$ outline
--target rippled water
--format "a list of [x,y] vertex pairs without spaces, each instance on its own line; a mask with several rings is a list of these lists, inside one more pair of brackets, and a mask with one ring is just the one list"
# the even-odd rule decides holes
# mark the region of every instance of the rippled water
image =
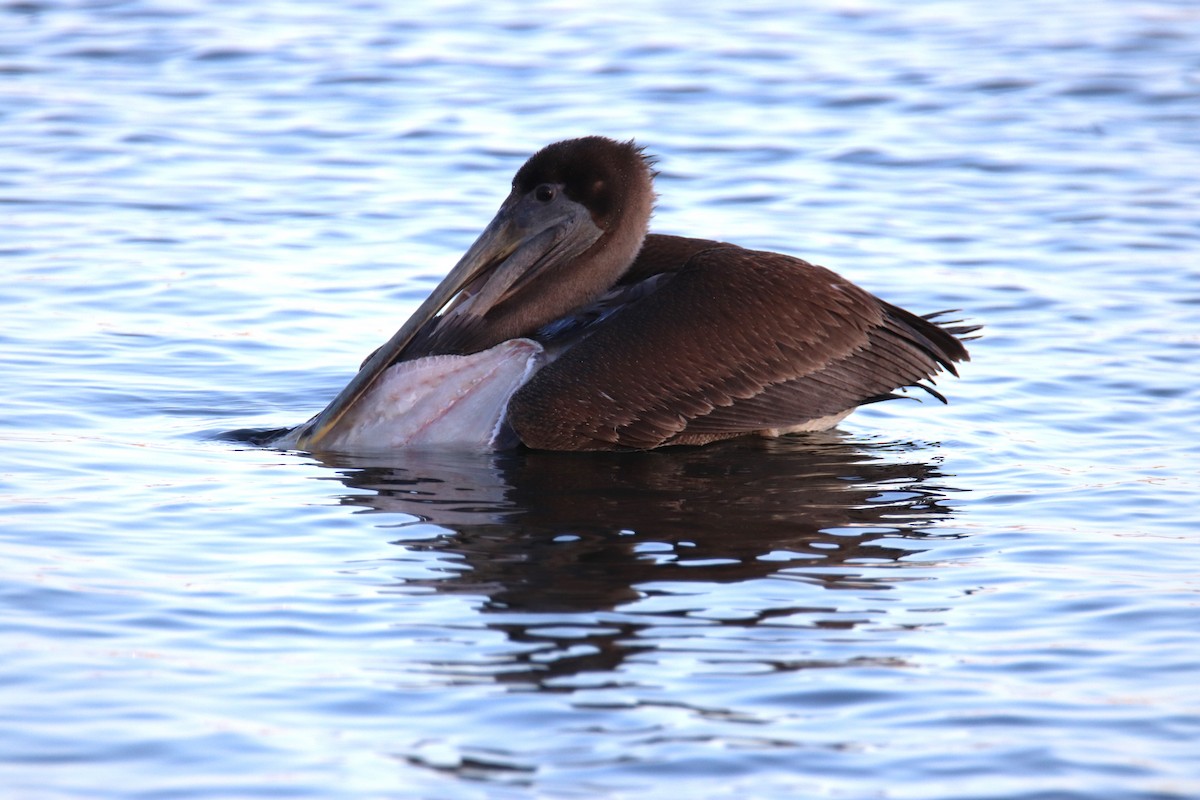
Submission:
[[[1200,12],[1192,2],[853,2],[704,4],[460,5],[25,0],[0,3],[0,371],[0,591],[0,787],[7,798],[592,797],[1182,798],[1200,797],[1200,561],[1197,522],[1200,415]],[[320,408],[416,305],[490,217],[522,159],[548,141],[589,133],[637,138],[662,159],[656,229],[795,253],[838,270],[884,297],[920,312],[955,307],[987,326],[961,381],[942,381],[952,405],[895,403],[863,410],[830,435],[629,455],[415,453],[339,463],[234,446],[216,436],[233,427],[295,424]]]

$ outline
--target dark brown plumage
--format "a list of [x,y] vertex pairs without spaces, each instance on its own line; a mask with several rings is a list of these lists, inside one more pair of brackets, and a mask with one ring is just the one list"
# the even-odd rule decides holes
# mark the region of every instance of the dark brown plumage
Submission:
[[668,444],[701,444],[748,433],[792,428],[889,397],[898,388],[911,386],[969,357],[961,342],[945,328],[882,301],[829,270],[786,255],[749,250],[723,243],[652,234],[629,273],[640,279],[673,272],[652,293],[624,309],[533,377],[509,403],[509,423],[528,446],[549,449],[651,448]]
[[949,327],[886,303],[829,270],[787,255],[752,250],[709,240],[646,233],[654,198],[651,164],[637,145],[590,137],[552,144],[537,153],[519,170],[496,218],[411,320],[365,364],[359,375],[299,438],[300,446],[313,447],[390,364],[441,354],[474,354],[516,337],[541,342],[550,360],[510,398],[506,420],[525,446],[556,450],[644,449],[673,444],[700,444],[754,432],[768,434],[830,427],[859,405],[893,397],[895,390],[916,385],[942,398],[922,382],[970,357],[959,337],[974,328]]

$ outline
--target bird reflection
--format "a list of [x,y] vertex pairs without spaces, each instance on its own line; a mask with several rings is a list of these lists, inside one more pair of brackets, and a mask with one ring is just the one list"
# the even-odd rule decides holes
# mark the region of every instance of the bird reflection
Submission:
[[[444,553],[448,566],[442,578],[404,581],[403,586],[484,597],[480,610],[514,642],[559,649],[558,654],[539,663],[526,647],[496,676],[498,680],[543,682],[550,676],[615,668],[633,653],[654,647],[638,639],[639,630],[673,614],[682,618],[699,609],[654,610],[640,623],[636,605],[659,596],[688,593],[690,586],[777,578],[834,590],[879,591],[895,588],[907,563],[931,537],[955,536],[931,525],[952,516],[946,487],[927,446],[867,442],[833,432],[772,440],[735,440],[705,447],[618,454],[521,451],[487,454],[406,451],[371,461],[347,456],[328,461],[351,491],[342,501],[381,514],[380,524],[404,550]],[[797,587],[793,601],[726,624],[752,625],[773,617],[804,615],[816,629],[853,627],[837,609],[839,598]],[[558,640],[541,632],[548,614],[582,614],[597,634],[576,631]],[[430,537],[430,523],[443,531]]]
[[410,452],[369,461],[344,456],[327,464],[340,469],[342,482],[356,491],[342,501],[381,512],[398,513],[445,528],[447,534],[434,540],[398,542],[409,548],[458,554],[469,568],[426,583],[437,591],[484,594],[492,608],[539,611],[611,609],[645,594],[642,584],[667,581],[739,581],[780,573],[831,588],[889,588],[890,579],[864,576],[855,563],[897,563],[920,550],[930,524],[951,514],[937,468],[900,444],[863,444],[835,432],[807,437],[727,442],[706,448],[623,454],[569,454],[529,451],[500,454]]

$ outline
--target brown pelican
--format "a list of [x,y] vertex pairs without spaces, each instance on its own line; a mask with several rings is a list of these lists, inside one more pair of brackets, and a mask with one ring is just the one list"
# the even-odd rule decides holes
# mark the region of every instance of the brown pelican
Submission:
[[831,428],[860,405],[894,397],[896,390],[916,386],[944,399],[924,382],[969,356],[959,337],[973,328],[948,326],[891,305],[827,269],[787,255],[750,250],[722,242],[647,233],[654,199],[652,162],[638,145],[595,136],[559,142],[537,152],[519,169],[497,214],[454,268],[396,334],[368,358],[346,388],[317,416],[272,443],[309,450],[370,450],[415,445],[466,445],[496,448],[519,442],[531,448],[562,450],[648,449],[666,445],[696,445],[752,433],[767,435]]

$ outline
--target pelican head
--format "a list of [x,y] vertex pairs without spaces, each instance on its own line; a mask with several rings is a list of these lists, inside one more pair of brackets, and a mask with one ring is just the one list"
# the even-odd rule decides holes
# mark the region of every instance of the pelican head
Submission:
[[535,153],[515,174],[510,192],[495,216],[446,277],[388,342],[371,355],[348,385],[299,435],[297,447],[312,450],[365,394],[388,367],[397,362],[439,354],[470,354],[533,332],[599,296],[619,279],[635,258],[645,239],[654,199],[651,163],[636,144],[594,136],[557,142]]

